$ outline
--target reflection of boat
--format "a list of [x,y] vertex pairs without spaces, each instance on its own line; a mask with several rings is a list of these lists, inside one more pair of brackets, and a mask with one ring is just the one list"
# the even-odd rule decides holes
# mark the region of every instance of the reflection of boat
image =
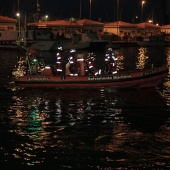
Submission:
[[81,55],[79,62],[78,63],[78,76],[71,76],[67,67],[67,65],[65,69],[65,74],[60,74],[56,73],[56,69],[55,66],[42,67],[44,64],[41,59],[36,59],[35,56],[30,58],[29,59],[27,55],[26,61],[29,61],[29,73],[19,72],[14,75],[18,74],[18,78],[15,79],[15,83],[22,86],[31,87],[62,87],[60,88],[67,87],[106,87],[108,86],[118,88],[122,88],[137,87],[141,88],[150,87],[154,87],[158,85],[168,74],[169,69],[165,66],[158,67],[147,69],[138,70],[132,71],[121,71],[115,74],[105,74],[104,72],[100,74],[95,75],[91,74],[86,74],[85,71],[84,61]]
[[157,35],[146,37],[139,41],[137,41],[138,45],[142,47],[153,46],[170,46],[170,41],[168,37],[168,36],[160,34],[158,35]]

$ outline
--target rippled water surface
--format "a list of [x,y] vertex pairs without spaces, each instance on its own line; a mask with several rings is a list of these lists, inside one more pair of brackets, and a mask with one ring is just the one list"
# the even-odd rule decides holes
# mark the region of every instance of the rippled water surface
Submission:
[[[0,72],[1,75],[0,90],[0,168],[18,169],[33,168],[51,169],[55,166],[55,169],[145,169],[165,169],[170,168],[170,100],[169,77],[164,80],[165,84],[162,83],[159,87],[147,89],[130,89],[119,90],[111,88],[83,89],[27,88],[16,87],[12,82],[11,72],[17,61],[18,52],[2,51],[1,56],[2,66]],[[157,61],[167,61],[163,57]],[[51,59],[45,58],[46,62]]]

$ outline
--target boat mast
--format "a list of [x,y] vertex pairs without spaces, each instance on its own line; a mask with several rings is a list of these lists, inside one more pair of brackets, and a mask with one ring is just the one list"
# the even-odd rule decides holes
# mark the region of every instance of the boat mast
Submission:
[[118,29],[119,17],[119,0],[117,0],[117,41],[119,41],[119,33]]
[[20,4],[19,0],[18,1],[18,21],[19,33],[19,38],[20,36]]
[[37,1],[37,5],[36,3],[37,9],[37,28],[38,26],[39,18],[40,6],[38,0]]
[[90,13],[89,18],[91,21],[91,2],[92,4],[91,0],[90,1]]
[[23,39],[25,47],[27,45],[26,38],[27,25],[26,16],[26,12],[25,12],[24,25],[24,38]]
[[80,14],[79,18],[81,19],[82,7],[82,1],[80,0]]

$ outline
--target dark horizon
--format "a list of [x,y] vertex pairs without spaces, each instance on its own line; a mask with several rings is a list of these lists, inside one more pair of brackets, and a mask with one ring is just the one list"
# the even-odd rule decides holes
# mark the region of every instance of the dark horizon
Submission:
[[[145,0],[145,4],[143,6],[143,11],[142,10],[141,0],[129,0],[129,3],[125,0],[119,0],[119,20],[126,22],[137,23],[141,22],[141,12],[143,12],[143,19],[143,23],[149,19],[154,19],[154,24],[159,23],[159,25],[170,23],[169,20],[169,8],[170,0]],[[48,0],[38,0],[40,7],[40,15],[49,15],[49,20],[62,19],[74,17],[75,18],[82,18],[90,19],[90,0],[84,1],[86,0],[59,0],[50,4]],[[0,2],[0,15],[7,16],[12,18],[16,18],[16,14],[18,11],[18,1],[19,1],[19,9],[22,16],[26,14],[30,20],[33,19],[33,15],[35,15],[37,11],[37,7],[36,6],[37,0],[21,1],[21,0],[9,0],[7,1]],[[117,0],[104,0],[106,1],[91,0],[91,19],[94,20],[104,22],[112,22],[117,20]],[[80,1],[81,3],[81,11],[80,8]],[[163,8],[164,6],[164,10],[162,10]]]

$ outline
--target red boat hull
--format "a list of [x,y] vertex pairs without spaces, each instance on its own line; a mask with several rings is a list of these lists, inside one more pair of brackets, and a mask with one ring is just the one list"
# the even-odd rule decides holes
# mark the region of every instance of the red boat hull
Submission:
[[161,67],[157,67],[150,69],[139,70],[122,72],[114,75],[108,75],[88,76],[67,76],[69,75],[62,76],[56,75],[58,76],[46,75],[27,75],[20,77],[14,81],[16,84],[27,87],[58,87],[62,88],[67,87],[71,88],[78,87],[91,87],[89,88],[96,87],[111,87],[120,88],[137,87],[141,88],[152,87],[159,85],[164,78],[167,77],[169,70],[167,67],[163,66]]

